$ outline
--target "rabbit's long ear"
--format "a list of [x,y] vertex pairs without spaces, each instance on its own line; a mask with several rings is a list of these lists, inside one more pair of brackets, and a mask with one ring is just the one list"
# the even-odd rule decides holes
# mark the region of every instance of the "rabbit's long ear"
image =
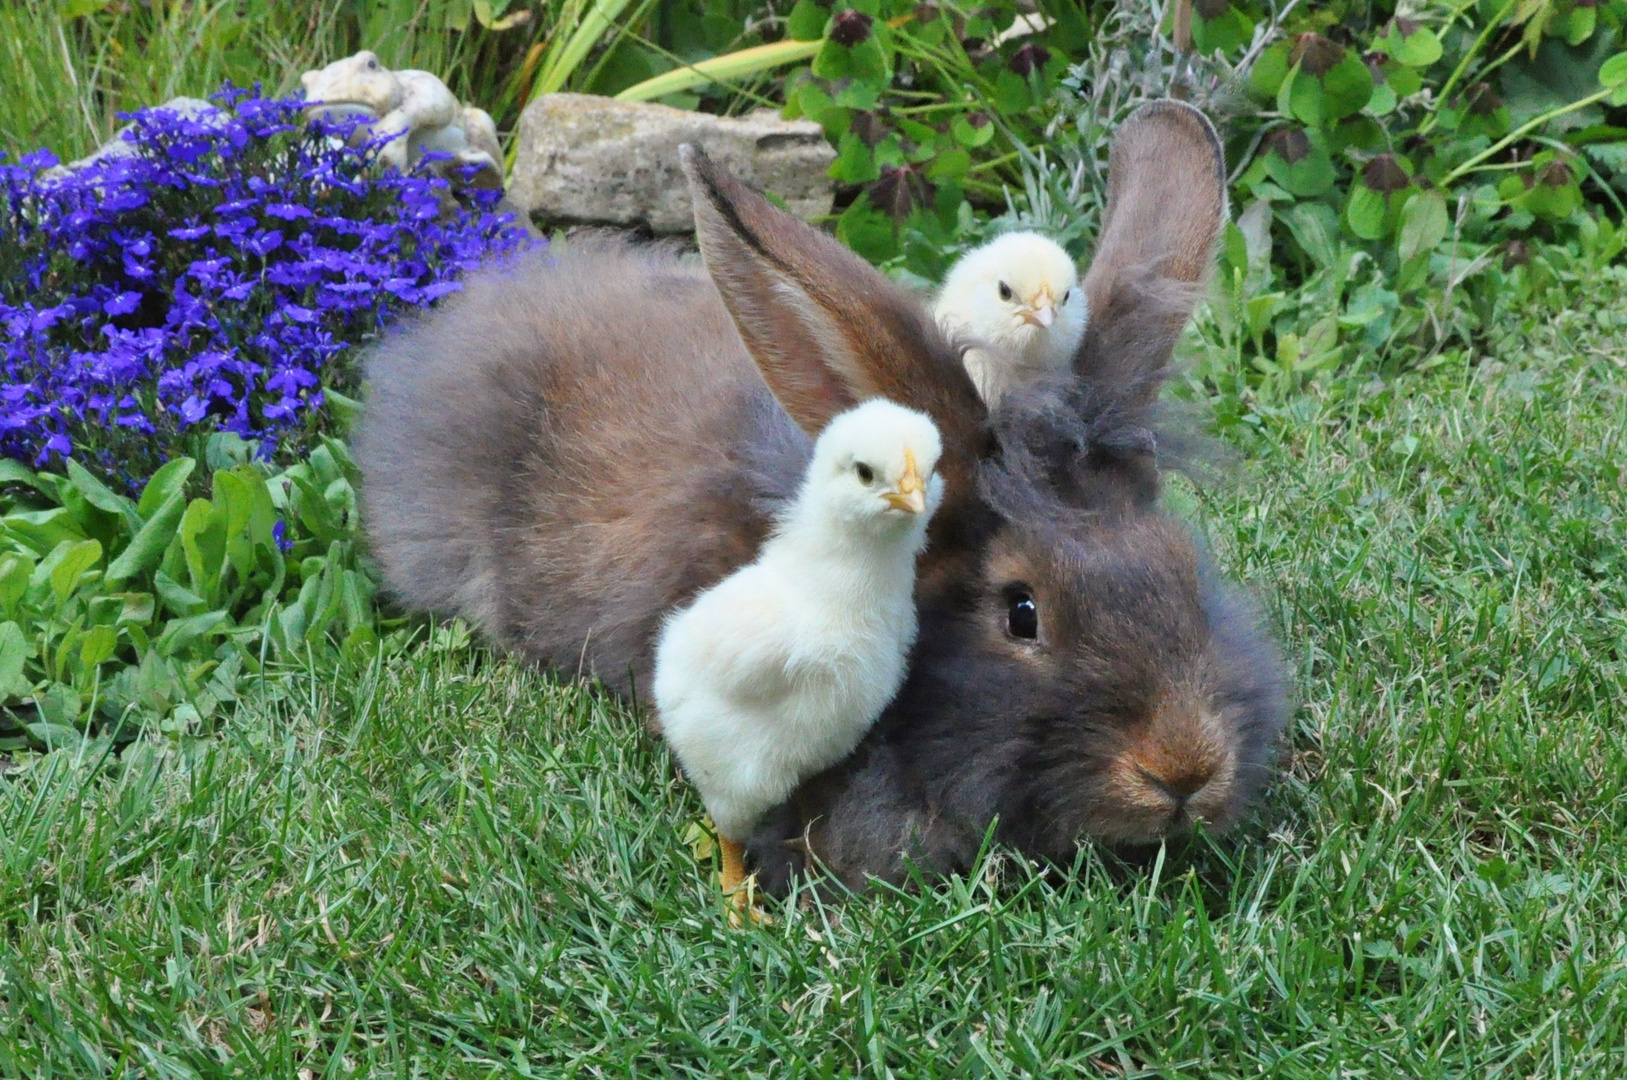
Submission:
[[803,429],[814,435],[836,414],[869,397],[883,396],[926,412],[944,429],[945,446],[972,446],[985,412],[971,381],[922,304],[831,237],[785,213],[709,159],[700,149],[685,145],[680,155],[691,186],[699,244],[705,263],[751,355],[783,407]]
[[1110,151],[1108,197],[1097,250],[1083,283],[1091,304],[1090,322],[1074,363],[1080,378],[1100,386],[1143,386],[1151,396],[1209,277],[1216,242],[1227,216],[1224,155],[1215,129],[1201,111],[1177,100],[1160,100],[1141,107],[1117,132]]

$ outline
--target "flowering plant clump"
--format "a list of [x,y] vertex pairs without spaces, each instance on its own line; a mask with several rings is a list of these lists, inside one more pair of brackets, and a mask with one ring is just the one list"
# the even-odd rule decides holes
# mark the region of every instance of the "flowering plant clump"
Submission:
[[346,358],[397,310],[428,304],[458,287],[457,277],[483,261],[524,247],[529,235],[494,206],[501,193],[470,191],[456,204],[444,179],[373,169],[378,145],[347,146],[355,121],[305,123],[299,99],[272,99],[229,86],[214,97],[219,109],[192,115],[161,109],[136,112],[124,136],[129,148],[63,175],[47,151],[0,170],[0,456],[58,470],[69,456],[126,489],[137,489],[157,466],[176,454],[197,453],[202,439],[219,430],[259,441],[262,454],[293,462],[323,427],[324,388],[342,392],[356,380]]

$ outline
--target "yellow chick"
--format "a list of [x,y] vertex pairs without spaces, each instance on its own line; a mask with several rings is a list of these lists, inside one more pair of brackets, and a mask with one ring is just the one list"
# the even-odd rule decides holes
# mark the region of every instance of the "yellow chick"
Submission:
[[934,474],[941,450],[940,434],[927,415],[874,398],[834,418],[818,439],[802,487],[754,561],[722,580],[665,621],[657,645],[653,690],[661,730],[716,823],[723,856],[723,888],[732,894],[745,880],[741,847],[759,816],[788,797],[800,782],[849,754],[899,689],[916,632],[915,561],[925,542],[927,525],[942,496],[942,479]]
[[975,342],[965,355],[965,365],[985,402],[992,408],[1009,389],[1047,373],[1068,370],[1089,318],[1088,301],[1079,283],[1076,265],[1060,245],[1032,231],[1005,234],[963,256],[950,270],[934,304],[934,316],[943,330]]

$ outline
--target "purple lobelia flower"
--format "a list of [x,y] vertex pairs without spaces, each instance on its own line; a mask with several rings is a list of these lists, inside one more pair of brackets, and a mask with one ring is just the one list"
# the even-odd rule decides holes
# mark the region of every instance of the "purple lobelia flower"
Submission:
[[446,180],[380,169],[375,145],[347,145],[355,121],[305,123],[300,99],[275,99],[229,85],[215,96],[216,112],[189,116],[157,108],[131,114],[126,151],[63,175],[45,150],[9,165],[0,154],[0,455],[54,468],[68,455],[114,479],[140,478],[175,453],[195,453],[202,436],[228,429],[293,459],[323,427],[325,390],[355,387],[354,352],[396,314],[456,291],[462,273],[533,243],[527,233],[496,206],[501,193],[469,190],[453,201]]

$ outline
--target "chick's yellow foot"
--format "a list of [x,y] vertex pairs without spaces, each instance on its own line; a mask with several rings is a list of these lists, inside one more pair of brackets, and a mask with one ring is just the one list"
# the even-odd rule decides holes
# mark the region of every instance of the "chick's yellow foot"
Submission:
[[748,876],[745,870],[743,845],[720,835],[718,839],[722,863],[720,878],[721,890],[729,899],[731,905],[730,922],[732,926],[742,926],[742,915],[758,925],[773,921],[757,902],[754,875]]

